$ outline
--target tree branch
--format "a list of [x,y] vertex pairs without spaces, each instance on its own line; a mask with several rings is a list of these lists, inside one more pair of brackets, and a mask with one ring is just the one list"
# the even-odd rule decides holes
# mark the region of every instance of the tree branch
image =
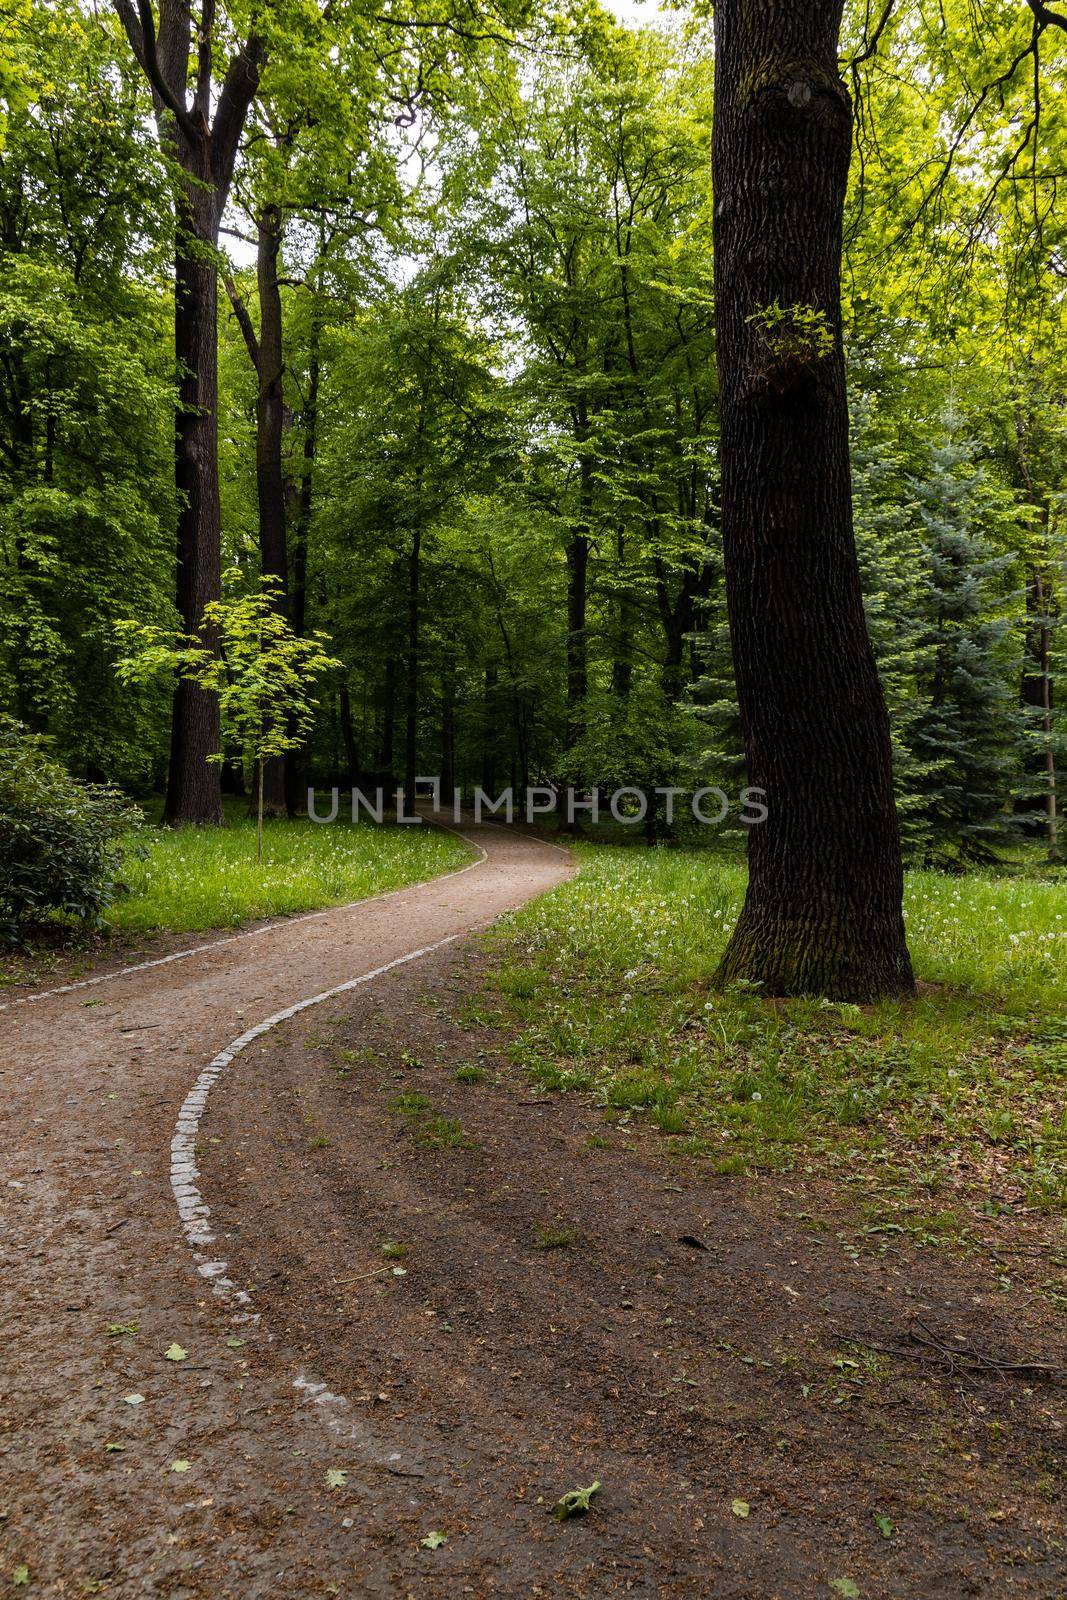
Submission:
[[232,276],[226,275],[225,286],[237,321],[242,332],[251,361],[258,375],[260,368],[260,353],[257,338],[246,306],[240,295]]
[[260,72],[266,60],[267,49],[265,40],[253,33],[231,61],[221,91],[212,129],[212,166],[215,183],[223,202],[229,188],[240,137],[247,113],[258,88]]
[[139,58],[151,86],[162,103],[173,115],[183,135],[191,144],[195,144],[202,135],[184,102],[184,95],[180,98],[166,81],[158,62],[156,28],[150,0],[136,0],[137,10],[140,20],[141,54]]
[[1039,0],[1026,0],[1034,16],[1035,20],[1041,27],[1050,26],[1056,26],[1067,31],[1067,15],[1053,11]]
[[194,110],[201,117],[206,125],[209,113],[212,72],[213,32],[215,16],[215,0],[202,0],[201,17],[199,33],[196,89],[194,99]]

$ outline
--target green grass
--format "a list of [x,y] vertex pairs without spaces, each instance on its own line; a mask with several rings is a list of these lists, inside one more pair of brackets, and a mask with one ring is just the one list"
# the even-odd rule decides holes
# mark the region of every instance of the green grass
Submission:
[[425,826],[352,825],[343,821],[321,826],[305,821],[272,821],[265,827],[263,864],[255,859],[255,822],[243,816],[243,808],[228,807],[228,827],[216,829],[149,830],[146,858],[130,857],[124,874],[129,891],[118,899],[107,914],[111,927],[120,933],[137,934],[165,929],[180,932],[236,926],[246,921],[320,908],[385,892],[452,870],[472,859],[472,852],[457,836]]
[[811,1000],[770,1003],[743,989],[716,993],[710,982],[744,894],[744,868],[702,853],[585,846],[580,876],[509,919],[496,936],[500,960],[492,981],[509,1021],[521,1024],[513,1053],[535,1083],[548,1089],[592,1091],[612,1121],[654,1126],[679,1156],[707,1159],[720,1174],[778,1170],[837,1175],[856,1186],[874,1240],[891,1228],[929,1242],[966,1230],[967,1207],[1057,1209],[1067,1196],[1067,883],[1020,878],[910,874],[905,895],[909,937],[919,979],[939,987],[912,1000],[862,1007]]
[[573,1248],[578,1241],[577,1233],[573,1229],[555,1224],[547,1224],[536,1227],[533,1246],[538,1250],[547,1251]]
[[440,1115],[435,1110],[429,1097],[420,1092],[410,1092],[399,1095],[393,1102],[393,1109],[405,1119],[416,1143],[426,1149],[472,1148],[474,1142],[468,1138],[458,1120]]

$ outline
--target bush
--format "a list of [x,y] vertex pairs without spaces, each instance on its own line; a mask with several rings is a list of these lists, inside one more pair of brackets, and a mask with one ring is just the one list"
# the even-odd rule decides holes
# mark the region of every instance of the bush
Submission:
[[28,927],[57,912],[99,927],[103,912],[120,890],[118,875],[129,834],[143,823],[142,815],[114,788],[84,783],[72,777],[47,749],[47,741],[11,719],[0,716],[0,938],[17,945]]

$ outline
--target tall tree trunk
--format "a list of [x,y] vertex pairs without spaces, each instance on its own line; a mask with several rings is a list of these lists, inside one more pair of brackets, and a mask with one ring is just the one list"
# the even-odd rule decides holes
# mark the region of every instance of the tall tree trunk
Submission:
[[407,613],[407,651],[404,783],[406,808],[409,812],[414,803],[417,765],[419,675],[420,670],[419,601],[421,550],[421,530],[417,528],[413,531],[408,563]]
[[483,704],[481,738],[481,786],[487,794],[492,794],[496,776],[496,731],[498,669],[492,665],[487,665],[484,672]]
[[[217,433],[217,273],[214,256],[218,238],[218,201],[214,192],[189,187],[179,213],[175,269],[175,350],[179,379],[175,450],[175,478],[178,495],[176,599],[185,632],[200,635],[208,649],[217,650],[217,633],[200,627],[206,604],[219,598],[221,578],[221,516],[219,496]],[[219,764],[213,760],[220,748],[219,697],[182,678],[176,688],[173,705],[168,781],[162,820],[164,825],[215,825],[223,823]]]
[[[892,788],[888,721],[865,623],[852,527],[846,394],[840,320],[842,212],[851,150],[851,106],[836,63],[842,0],[795,0],[790,6],[768,7],[760,0],[719,0],[715,12],[715,117],[713,154],[716,316],[721,404],[722,515],[729,619],[750,784],[765,789],[769,816],[749,834],[749,882],[744,906],[720,966],[721,981],[749,980],[775,995],[810,993],[854,1001],[910,992],[914,986],[902,915],[902,868]],[[776,304],[818,311],[833,346],[787,357],[773,324],[751,320]]]
[[[288,616],[287,496],[283,464],[285,417],[282,382],[284,372],[282,310],[278,273],[282,236],[282,221],[279,207],[265,204],[257,215],[257,291],[261,324],[258,337],[235,282],[229,278],[225,284],[257,379],[256,427],[256,471],[260,566],[263,577],[278,580],[278,610]],[[263,816],[274,817],[287,815],[286,757],[277,755],[264,762],[262,781],[250,803],[250,814],[258,814],[261,800]]]
[[[256,469],[261,573],[280,582],[280,608],[287,613],[288,571],[285,488],[282,457],[285,420],[282,385],[284,362],[281,294],[278,281],[282,231],[281,212],[276,205],[264,205],[257,220],[257,284],[260,312],[257,406]],[[263,814],[275,817],[287,815],[284,756],[274,756],[263,763]]]
[[456,669],[454,659],[448,659],[442,673],[441,687],[442,699],[441,730],[441,784],[446,803],[450,803],[456,783],[455,734]]
[[566,551],[567,571],[567,747],[572,748],[584,735],[586,703],[588,688],[588,659],[586,625],[587,607],[589,538],[587,522],[583,522],[573,534]]
[[632,688],[633,672],[633,639],[635,622],[632,592],[625,569],[626,549],[625,531],[620,527],[616,537],[616,553],[619,588],[616,603],[616,621],[611,680],[612,693],[621,698],[628,696]]
[[[266,56],[265,40],[254,33],[230,57],[220,87],[213,83],[213,64],[219,59],[213,7],[205,7],[195,27],[196,57],[194,74],[190,72],[195,23],[185,0],[158,0],[158,24],[149,0],[113,0],[133,53],[150,84],[160,142],[182,170],[177,199],[174,320],[179,389],[176,417],[175,477],[178,496],[176,601],[186,632],[200,633],[204,605],[219,597],[221,560],[217,440],[217,270],[215,265],[219,227],[230,186],[238,144]],[[182,679],[174,697],[170,762],[163,821],[170,824],[223,822],[218,762],[219,716],[217,697]],[[218,648],[210,630],[203,634],[205,645]]]
[[295,632],[302,635],[306,624],[307,553],[314,488],[314,469],[318,439],[318,409],[320,380],[319,319],[313,309],[310,333],[307,390],[302,420],[302,465],[292,545],[293,568],[290,601],[291,622]]
[[[306,624],[308,546],[314,490],[314,470],[318,439],[318,411],[320,376],[320,324],[317,309],[313,304],[310,324],[307,388],[302,419],[302,466],[295,501],[290,548],[292,569],[289,591],[289,609],[291,626],[297,635],[303,636]],[[296,815],[307,786],[301,779],[302,766],[306,758],[304,749],[287,752],[285,763],[286,802],[289,815]]]
[[350,691],[347,683],[342,683],[339,692],[339,709],[340,727],[345,755],[346,766],[345,785],[350,788],[355,785],[358,779],[360,768],[358,749],[352,717]]
[[395,754],[396,665],[394,655],[389,655],[386,660],[382,696],[382,725],[379,759],[379,765],[382,772],[392,778]]

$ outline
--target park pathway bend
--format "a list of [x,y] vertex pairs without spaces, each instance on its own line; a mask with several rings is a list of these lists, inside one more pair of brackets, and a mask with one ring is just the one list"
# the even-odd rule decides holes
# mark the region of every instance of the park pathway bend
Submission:
[[[462,829],[485,857],[439,879],[269,929],[262,937],[225,939],[170,963],[118,972],[108,980],[7,1007],[0,1015],[3,1354],[0,1417],[0,1532],[5,1573],[26,1564],[35,1592],[153,1594],[268,1594],[286,1562],[257,1524],[257,1485],[279,1485],[322,1432],[322,1419],[293,1393],[291,1372],[225,1339],[227,1314],[196,1269],[176,1209],[170,1178],[172,1134],[185,1097],[210,1059],[261,1020],[316,995],[480,927],[567,878],[574,869],[566,852],[520,832],[489,825]],[[314,1538],[314,1514],[301,1507],[299,1544]],[[277,1428],[277,1408],[293,1413],[291,1427]],[[173,1345],[187,1352],[181,1361],[166,1356]],[[218,1546],[233,1546],[220,1568]]]

